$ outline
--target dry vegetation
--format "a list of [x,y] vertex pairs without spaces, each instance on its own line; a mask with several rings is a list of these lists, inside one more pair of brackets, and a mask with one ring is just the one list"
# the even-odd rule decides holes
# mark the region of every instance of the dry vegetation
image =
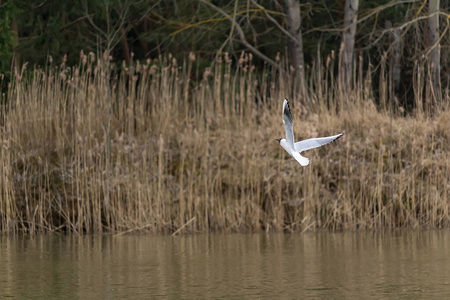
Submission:
[[[174,59],[137,63],[112,72],[111,97],[109,101],[105,62],[92,56],[82,56],[79,67],[55,66],[17,74],[2,100],[0,172],[0,227],[3,232],[67,231],[81,233],[145,230],[170,233],[216,230],[227,231],[300,231],[319,228],[340,229],[372,229],[402,227],[448,227],[450,223],[449,205],[450,199],[450,113],[444,108],[428,119],[419,108],[411,115],[401,117],[399,112],[375,106],[370,76],[356,75],[356,92],[344,97],[332,77],[333,61],[326,67],[312,67],[308,86],[310,97],[306,102],[291,95],[291,82],[272,70],[256,74],[248,57],[241,61],[238,69],[233,69],[227,60],[215,62],[214,71],[207,71],[196,81],[196,63],[190,58],[177,67]],[[344,133],[344,137],[333,144],[305,153],[311,159],[309,167],[302,167],[286,154],[274,139],[285,136],[280,113],[284,97],[291,98],[296,139]],[[381,99],[387,84],[381,77]],[[336,114],[336,103],[340,104],[340,112]]]

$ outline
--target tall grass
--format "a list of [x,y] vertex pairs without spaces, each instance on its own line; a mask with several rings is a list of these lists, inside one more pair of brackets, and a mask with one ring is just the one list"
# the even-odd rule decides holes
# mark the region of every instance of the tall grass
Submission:
[[[294,81],[287,74],[266,69],[256,74],[250,55],[243,55],[235,68],[226,56],[217,60],[213,67],[200,74],[193,56],[180,63],[170,56],[143,63],[136,62],[111,71],[112,105],[109,119],[107,98],[108,92],[106,62],[101,58],[82,54],[79,66],[69,68],[64,65],[18,71],[2,100],[1,116],[0,187],[0,229],[7,233],[68,231],[77,233],[124,232],[139,230],[170,233],[196,232],[209,230],[232,231],[299,231],[325,228],[334,230],[409,227],[448,227],[450,223],[449,207],[450,201],[450,113],[445,108],[427,118],[418,104],[415,113],[404,116],[389,91],[389,76],[384,70],[380,78],[379,101],[375,101],[371,72],[363,73],[362,68],[355,68],[354,91],[344,94],[333,74],[334,56],[309,68],[308,98],[297,99]],[[346,133],[338,142],[306,153],[311,160],[309,166],[303,168],[285,153],[274,139],[285,136],[280,113],[284,97],[291,99],[296,139]],[[422,97],[425,77],[419,69],[414,80],[420,81],[416,97]]]

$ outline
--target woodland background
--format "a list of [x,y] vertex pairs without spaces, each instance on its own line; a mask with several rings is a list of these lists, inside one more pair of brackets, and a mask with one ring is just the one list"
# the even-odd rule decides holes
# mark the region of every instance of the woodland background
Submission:
[[[109,47],[115,62],[155,58],[169,53],[180,60],[193,52],[196,56],[198,67],[203,71],[219,53],[227,52],[236,64],[243,50],[254,54],[256,68],[261,69],[265,63],[274,66],[277,55],[290,58],[289,64],[295,67],[301,65],[306,69],[314,63],[319,63],[332,53],[338,56],[345,43],[342,66],[362,59],[364,71],[379,73],[384,60],[388,61],[393,86],[400,104],[409,108],[413,105],[413,77],[418,68],[425,67],[435,88],[442,89],[448,87],[449,81],[449,2],[445,0],[418,1],[414,0],[398,1],[281,1],[257,1],[253,0],[239,1],[105,1],[101,0],[51,1],[15,1],[1,2],[0,47],[1,62],[0,71],[5,73],[27,61],[31,65],[45,66],[51,57],[54,62],[66,61],[68,65],[76,64],[80,61],[79,51],[98,53]],[[435,95],[436,101],[441,102],[441,95]]]

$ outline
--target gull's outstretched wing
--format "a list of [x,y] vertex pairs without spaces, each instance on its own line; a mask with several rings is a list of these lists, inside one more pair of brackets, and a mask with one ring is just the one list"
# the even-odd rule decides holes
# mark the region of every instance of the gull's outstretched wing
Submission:
[[286,140],[288,144],[289,145],[293,148],[294,148],[294,144],[293,125],[292,116],[290,111],[289,104],[288,100],[286,98],[283,103],[283,110],[282,112],[283,122],[285,126],[286,136]]
[[[336,140],[341,137],[343,133],[337,135],[326,137],[317,138],[313,138],[301,141],[295,143],[294,146],[295,151],[300,152],[311,149],[323,146]],[[286,128],[286,133],[287,131],[287,126]]]

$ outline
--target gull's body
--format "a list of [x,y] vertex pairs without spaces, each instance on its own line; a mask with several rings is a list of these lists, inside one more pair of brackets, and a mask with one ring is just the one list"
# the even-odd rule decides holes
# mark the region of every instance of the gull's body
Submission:
[[285,126],[286,135],[286,139],[277,139],[282,147],[292,156],[303,166],[309,165],[309,159],[299,154],[304,151],[322,146],[332,142],[341,137],[343,133],[337,135],[326,137],[317,138],[313,138],[301,141],[294,143],[293,126],[292,117],[289,106],[289,102],[286,98],[283,103],[283,110],[282,114],[283,118],[283,122]]

